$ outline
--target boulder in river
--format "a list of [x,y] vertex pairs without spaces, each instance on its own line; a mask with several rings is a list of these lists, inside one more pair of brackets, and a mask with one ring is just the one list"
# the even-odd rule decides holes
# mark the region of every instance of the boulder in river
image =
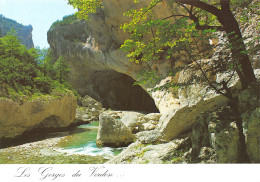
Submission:
[[129,144],[133,142],[134,137],[131,131],[122,121],[118,119],[114,119],[114,118],[105,113],[101,113],[99,117],[99,122],[100,120],[99,126],[96,143],[99,147],[103,146],[116,147],[128,146]]

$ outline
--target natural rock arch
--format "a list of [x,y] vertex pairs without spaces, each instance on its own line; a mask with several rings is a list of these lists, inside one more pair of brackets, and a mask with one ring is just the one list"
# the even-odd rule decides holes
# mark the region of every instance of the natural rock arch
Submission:
[[86,94],[92,97],[102,103],[103,107],[118,110],[129,110],[133,111],[154,112],[160,112],[155,105],[154,101],[147,92],[137,85],[134,85],[135,80],[127,75],[117,72],[113,70],[103,70],[94,72],[89,80],[85,85],[86,89],[81,93],[82,95]]

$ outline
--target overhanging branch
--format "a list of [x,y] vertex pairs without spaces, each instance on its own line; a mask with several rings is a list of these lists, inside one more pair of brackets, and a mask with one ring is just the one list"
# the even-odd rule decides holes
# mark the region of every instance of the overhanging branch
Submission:
[[219,16],[221,15],[221,10],[214,6],[206,3],[199,0],[171,0],[178,3],[190,5],[204,10],[218,17]]

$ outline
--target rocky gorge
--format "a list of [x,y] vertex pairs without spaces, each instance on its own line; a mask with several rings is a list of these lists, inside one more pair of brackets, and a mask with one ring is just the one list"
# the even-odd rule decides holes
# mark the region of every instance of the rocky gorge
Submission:
[[[199,71],[181,70],[173,76],[169,76],[168,72],[175,69],[180,65],[190,64],[177,53],[174,60],[168,60],[164,58],[150,65],[143,63],[138,64],[127,60],[126,53],[120,50],[120,46],[129,35],[120,29],[120,25],[128,21],[127,17],[122,17],[123,12],[138,6],[130,1],[120,1],[112,0],[103,2],[104,7],[95,14],[90,15],[91,21],[77,21],[71,24],[54,27],[48,31],[48,42],[58,58],[63,55],[71,68],[69,79],[75,89],[82,95],[88,95],[100,102],[106,108],[110,108],[114,110],[128,110],[155,113],[159,113],[156,120],[149,119],[144,123],[146,115],[141,113],[117,113],[109,112],[101,113],[99,117],[100,123],[100,129],[97,139],[98,145],[118,146],[132,144],[114,159],[109,162],[114,163],[165,163],[166,158],[173,163],[177,161],[187,162],[191,161],[215,163],[238,163],[238,133],[234,118],[229,118],[224,115],[231,116],[227,99],[200,83],[194,82],[190,85],[176,90],[172,88],[164,89],[156,89],[173,80],[178,83],[183,83],[195,74],[200,74]],[[245,133],[247,142],[247,152],[251,162],[259,162],[259,132],[253,131],[260,131],[259,124],[258,95],[259,89],[257,85],[238,95],[239,99],[239,107],[242,113]],[[156,71],[159,78],[158,82],[133,86],[133,81],[139,81],[138,72],[146,67]],[[243,34],[255,37],[259,34],[256,23],[258,19],[258,15],[250,14],[252,20],[250,24],[240,24],[243,29]],[[155,17],[160,17],[170,15],[168,4],[163,3],[154,10]],[[259,79],[259,51],[252,56],[252,63],[256,74]],[[240,89],[238,78],[234,77],[229,86]],[[215,79],[220,82],[225,78],[225,74],[218,74]],[[161,157],[155,153],[162,154],[161,150],[169,152]],[[208,63],[211,59],[204,59]],[[112,134],[117,133],[118,138]],[[154,154],[155,160],[151,159]],[[217,46],[218,50],[223,48]],[[221,41],[221,34],[218,39]]]
[[[169,82],[184,83],[194,75],[201,74],[199,70],[185,69],[180,70],[174,75],[167,74],[173,70],[178,70],[178,65],[188,65],[194,67],[193,63],[188,62],[181,53],[175,53],[174,59],[166,59],[163,55],[161,60],[152,64],[129,62],[125,52],[119,48],[129,35],[121,30],[120,26],[125,22],[129,21],[127,17],[121,15],[132,8],[139,8],[130,0],[122,1],[112,0],[103,2],[103,8],[98,10],[97,14],[91,14],[91,21],[77,21],[64,25],[58,25],[51,27],[48,33],[48,41],[57,58],[62,56],[70,66],[71,70],[68,80],[81,96],[77,105],[75,96],[65,95],[61,97],[45,101],[37,100],[20,105],[10,100],[0,99],[0,110],[3,117],[0,129],[2,138],[14,137],[34,128],[58,128],[89,123],[99,120],[97,136],[95,142],[98,147],[125,147],[121,153],[111,159],[102,161],[108,164],[148,164],[197,163],[238,163],[240,147],[239,140],[239,133],[235,115],[231,110],[229,101],[226,97],[216,94],[213,89],[206,87],[204,83],[193,82],[189,85],[177,89],[173,88],[159,89]],[[259,83],[237,94],[239,110],[242,114],[243,130],[246,140],[247,162],[260,163],[260,136]],[[141,81],[138,72],[148,67],[156,72],[159,79],[155,82],[139,85],[134,85],[134,81]],[[256,22],[249,25],[242,25],[244,35],[259,36]],[[170,15],[170,10],[167,4],[163,3],[154,10],[155,17],[160,17]],[[260,75],[259,58],[259,50],[251,57],[254,70],[258,80]],[[237,77],[235,75],[228,86],[238,89],[242,89]],[[219,74],[214,78],[220,82],[225,78],[226,74]],[[215,58],[213,57],[201,60],[207,63]],[[251,19],[260,20],[257,16],[251,14]],[[222,35],[218,35],[220,42]],[[11,114],[16,112],[19,116]],[[223,49],[221,46],[215,49]]]

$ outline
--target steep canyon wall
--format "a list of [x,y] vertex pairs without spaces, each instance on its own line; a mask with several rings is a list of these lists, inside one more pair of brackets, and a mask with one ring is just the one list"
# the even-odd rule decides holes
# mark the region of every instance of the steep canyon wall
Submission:
[[[57,57],[63,56],[71,67],[71,72],[69,79],[74,88],[82,95],[89,95],[99,101],[107,107],[125,110],[142,110],[156,113],[157,107],[162,115],[157,130],[161,132],[162,140],[169,141],[191,128],[196,118],[201,112],[214,110],[219,107],[227,104],[227,99],[218,95],[212,90],[199,83],[194,83],[189,86],[175,90],[174,89],[158,90],[154,92],[148,92],[153,89],[162,85],[171,80],[182,83],[196,73],[189,70],[183,70],[173,76],[169,76],[168,72],[174,69],[172,62],[174,61],[175,65],[186,64],[183,59],[169,60],[163,58],[151,66],[144,63],[136,64],[127,60],[126,53],[120,50],[120,46],[129,35],[125,33],[120,29],[120,25],[130,20],[123,16],[123,13],[133,8],[138,8],[137,4],[132,3],[132,0],[120,1],[115,0],[103,1],[104,8],[99,10],[98,13],[90,15],[91,21],[78,21],[71,24],[53,27],[48,31],[48,41],[51,47],[54,51]],[[139,87],[132,85],[135,80],[138,80],[138,72],[148,66],[158,74],[159,79],[158,83],[143,85]],[[155,17],[166,17],[172,13],[166,3],[163,3],[154,10]],[[234,85],[238,82],[235,78],[230,85]],[[224,75],[217,75],[216,79],[221,79]],[[148,3],[151,1],[143,1],[140,3]],[[205,62],[211,61],[204,59]]]
[[32,38],[32,34],[33,28],[31,25],[25,26],[11,19],[7,18],[2,15],[0,15],[0,37],[4,36],[13,28],[15,31],[16,29],[17,34],[23,45],[24,45],[29,49],[35,46],[34,45]]

